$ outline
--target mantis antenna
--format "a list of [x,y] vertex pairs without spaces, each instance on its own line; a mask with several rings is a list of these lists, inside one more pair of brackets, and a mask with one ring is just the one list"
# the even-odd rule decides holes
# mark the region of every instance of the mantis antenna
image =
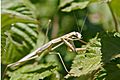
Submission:
[[82,25],[81,28],[80,34],[81,33],[85,24],[86,20],[88,16],[88,12],[87,12]]
[[[82,33],[83,28],[85,24],[86,20],[88,16],[88,12],[87,10],[86,15],[83,20],[83,22],[80,30],[79,28],[79,24],[77,18],[78,16],[79,18],[79,14],[77,17],[73,11],[73,13],[77,26],[79,32]],[[78,40],[81,42],[85,44],[86,44],[88,43],[82,40]],[[78,13],[78,12],[77,11],[77,13]],[[74,44],[73,45],[74,47]]]
[[[80,30],[79,25],[77,17],[80,17],[78,16],[80,15],[76,16],[74,11],[73,13],[77,27],[79,32],[81,33],[85,24],[86,20],[88,16],[88,12],[86,12],[86,15],[84,19]],[[78,12],[77,11],[77,13],[78,13]]]
[[78,30],[79,31],[80,31],[79,24],[77,19],[77,15],[76,17],[74,10],[73,13],[75,20]]

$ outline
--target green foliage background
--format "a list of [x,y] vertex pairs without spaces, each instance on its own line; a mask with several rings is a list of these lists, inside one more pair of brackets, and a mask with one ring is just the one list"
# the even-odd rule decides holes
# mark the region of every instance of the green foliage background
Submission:
[[[2,22],[1,31],[1,47],[2,71],[3,80],[42,80],[40,79],[47,80],[119,80],[120,72],[120,15],[120,9],[119,0],[1,0],[2,4],[1,17],[1,24]],[[67,45],[63,45],[51,52],[48,52],[48,54],[44,54],[34,60],[31,60],[20,66],[15,69],[9,68],[5,70],[6,66],[19,60],[36,49],[40,47],[44,44],[53,39],[73,31],[76,31],[82,34],[82,39],[88,43],[84,44],[79,42],[74,42],[76,47],[82,47],[87,49],[76,54],[73,52],[68,51]],[[70,74],[66,72],[57,54],[55,53],[60,53]],[[117,22],[117,27],[113,17],[112,13],[114,14]],[[46,31],[48,33],[46,36]],[[82,32],[81,31],[82,28]]]

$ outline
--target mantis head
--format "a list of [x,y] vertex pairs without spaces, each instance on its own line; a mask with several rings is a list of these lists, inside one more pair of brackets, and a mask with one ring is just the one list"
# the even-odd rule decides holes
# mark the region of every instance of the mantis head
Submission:
[[82,36],[79,32],[72,32],[72,34],[71,38],[75,40],[80,40]]
[[78,32],[74,32],[76,33],[76,37],[79,39],[81,39],[82,35]]

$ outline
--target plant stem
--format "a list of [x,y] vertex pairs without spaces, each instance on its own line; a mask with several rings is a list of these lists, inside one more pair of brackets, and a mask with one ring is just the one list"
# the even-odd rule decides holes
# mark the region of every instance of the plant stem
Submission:
[[114,13],[110,4],[110,2],[107,2],[109,8],[112,15],[115,26],[115,30],[118,32],[119,31],[118,27],[118,23]]

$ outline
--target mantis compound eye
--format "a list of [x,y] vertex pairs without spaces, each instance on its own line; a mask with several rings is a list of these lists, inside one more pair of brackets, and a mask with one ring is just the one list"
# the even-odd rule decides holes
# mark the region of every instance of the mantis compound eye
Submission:
[[76,32],[76,37],[80,39],[81,39],[82,35],[80,33]]

